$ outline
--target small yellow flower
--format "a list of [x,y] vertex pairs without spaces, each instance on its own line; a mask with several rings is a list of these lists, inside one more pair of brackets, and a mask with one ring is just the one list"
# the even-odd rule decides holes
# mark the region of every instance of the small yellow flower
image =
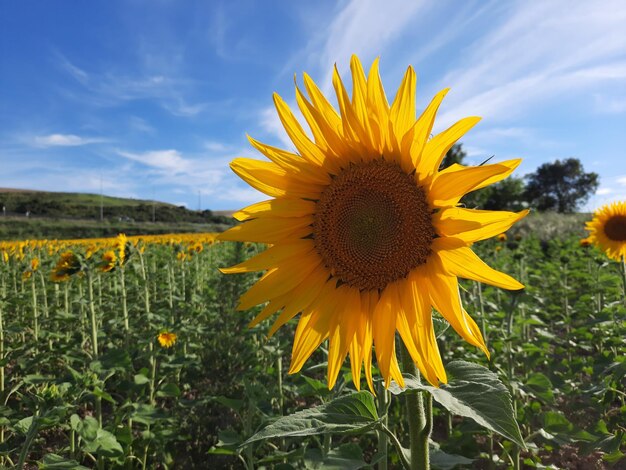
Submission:
[[31,270],[27,270],[22,273],[22,280],[25,281],[31,278],[32,274],[32,272]]
[[586,248],[590,246],[592,243],[592,241],[588,238],[583,238],[585,239],[581,239],[579,242],[580,247]]
[[110,250],[102,254],[102,261],[99,265],[99,269],[103,272],[108,272],[113,270],[116,266],[117,258],[113,250]]
[[182,252],[178,252],[176,257],[177,259],[178,260],[182,262],[186,260],[188,256],[187,253],[180,251]]
[[174,333],[166,331],[160,333],[157,337],[157,339],[162,348],[168,348],[172,347],[175,343],[177,339],[177,335]]
[[495,251],[498,252],[502,250],[502,246],[499,245],[495,247]]
[[90,259],[93,255],[97,248],[96,246],[92,244],[87,248],[85,256],[86,259]]
[[9,261],[9,255],[6,251],[2,251],[2,258],[5,263],[8,263]]
[[78,273],[81,269],[81,263],[77,256],[71,251],[66,251],[61,256],[51,274],[51,280],[58,282],[68,281],[72,275]]
[[204,247],[203,247],[202,243],[198,242],[194,243],[194,244],[189,246],[188,250],[190,254],[194,253],[200,253],[202,252]]
[[31,271],[37,271],[38,267],[39,267],[40,263],[39,259],[35,257],[31,261]]
[[497,239],[499,242],[503,242],[507,241],[507,235],[504,233],[500,233],[502,234],[497,235]]

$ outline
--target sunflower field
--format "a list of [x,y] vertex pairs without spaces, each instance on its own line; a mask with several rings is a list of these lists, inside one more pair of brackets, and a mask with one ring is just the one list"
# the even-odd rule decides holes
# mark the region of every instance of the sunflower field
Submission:
[[[215,243],[215,234],[175,235],[89,240],[0,242],[0,417],[1,463],[8,468],[401,468],[406,441],[395,442],[391,435],[409,435],[402,420],[405,391],[393,385],[387,390],[375,371],[374,395],[367,391],[355,392],[351,370],[345,363],[331,391],[325,381],[328,349],[321,346],[298,374],[287,375],[295,324],[289,323],[268,338],[266,324],[246,327],[261,307],[237,313],[238,298],[259,277],[253,274],[223,275],[217,269],[237,264],[266,249],[262,244]],[[435,399],[430,461],[433,468],[510,468],[517,457],[521,468],[621,468],[625,440],[624,345],[626,310],[620,265],[579,240],[580,229],[566,237],[541,239],[523,228],[480,244],[478,251],[491,266],[514,274],[528,286],[520,294],[463,280],[461,292],[465,307],[478,321],[490,350],[490,361],[476,348],[466,346],[441,317],[435,316],[437,338],[448,373],[448,384],[433,392]],[[479,398],[481,393],[492,397],[510,395],[520,434]],[[281,428],[279,418],[290,414],[293,422]]]
[[335,67],[332,77],[337,109],[306,73],[302,90],[296,83],[296,103],[311,132],[306,132],[283,98],[273,95],[278,116],[295,149],[285,150],[248,138],[264,159],[235,158],[230,168],[248,184],[271,198],[235,212],[233,225],[225,232],[76,240],[0,241],[0,465],[11,468],[73,469],[361,469],[582,469],[626,468],[626,390],[626,202],[615,202],[598,209],[592,217],[531,214],[531,206],[517,212],[474,208],[465,195],[506,179],[521,164],[521,158],[472,166],[444,163],[447,153],[481,118],[469,116],[432,136],[435,117],[448,88],[436,94],[418,118],[415,107],[416,72],[408,66],[394,100],[389,104],[375,59],[367,75],[356,55],[351,60],[352,97]]

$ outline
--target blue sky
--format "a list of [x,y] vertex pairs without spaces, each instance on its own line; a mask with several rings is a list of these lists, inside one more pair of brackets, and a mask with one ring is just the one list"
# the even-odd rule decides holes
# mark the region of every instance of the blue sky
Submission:
[[161,200],[198,209],[200,193],[202,209],[233,209],[267,198],[241,182],[230,170],[227,163],[236,156],[260,157],[247,145],[246,132],[264,142],[292,149],[272,108],[274,90],[294,105],[293,77],[307,71],[327,93],[331,93],[330,72],[334,62],[346,77],[351,53],[358,54],[367,69],[376,56],[381,56],[381,73],[388,95],[393,96],[407,66],[413,64],[418,76],[418,111],[443,87],[452,88],[442,106],[435,131],[440,131],[464,116],[478,115],[484,118],[461,142],[475,164],[494,154],[496,160],[523,157],[517,176],[533,171],[541,163],[567,157],[579,157],[587,170],[601,174],[601,186],[588,208],[626,196],[626,3],[621,0],[596,2],[458,1],[246,1],[105,0],[84,2],[23,0],[0,3],[0,186],[59,191],[99,192],[101,183],[105,194]]

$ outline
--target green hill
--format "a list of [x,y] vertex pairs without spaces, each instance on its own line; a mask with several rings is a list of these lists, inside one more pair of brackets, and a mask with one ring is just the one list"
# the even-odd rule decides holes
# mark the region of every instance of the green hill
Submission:
[[165,233],[176,231],[219,231],[232,224],[233,220],[229,216],[216,214],[209,210],[199,211],[192,211],[184,207],[161,202],[105,196],[95,194],[51,192],[0,188],[0,239],[49,238],[73,238],[111,236],[121,231],[130,234]]

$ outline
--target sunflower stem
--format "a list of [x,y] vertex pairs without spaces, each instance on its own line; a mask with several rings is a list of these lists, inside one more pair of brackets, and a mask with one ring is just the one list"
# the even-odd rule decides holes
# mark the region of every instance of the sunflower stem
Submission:
[[[432,395],[426,391],[408,390],[405,393],[405,398],[410,437],[410,452],[411,456],[410,465],[411,470],[430,470],[429,447],[429,438],[432,431]],[[402,351],[402,362],[404,372],[414,376],[420,382],[420,374],[407,349],[403,344],[401,349]]]
[[[377,430],[378,446],[378,452],[385,456],[378,464],[378,470],[388,470],[388,434],[383,429]],[[378,395],[379,399],[378,412],[381,417],[381,421],[383,428],[389,423],[387,414],[389,399],[388,393],[382,382],[378,388]]]
[[622,263],[621,261],[622,269],[622,286],[624,289],[624,307],[626,307],[626,256],[622,256]]

